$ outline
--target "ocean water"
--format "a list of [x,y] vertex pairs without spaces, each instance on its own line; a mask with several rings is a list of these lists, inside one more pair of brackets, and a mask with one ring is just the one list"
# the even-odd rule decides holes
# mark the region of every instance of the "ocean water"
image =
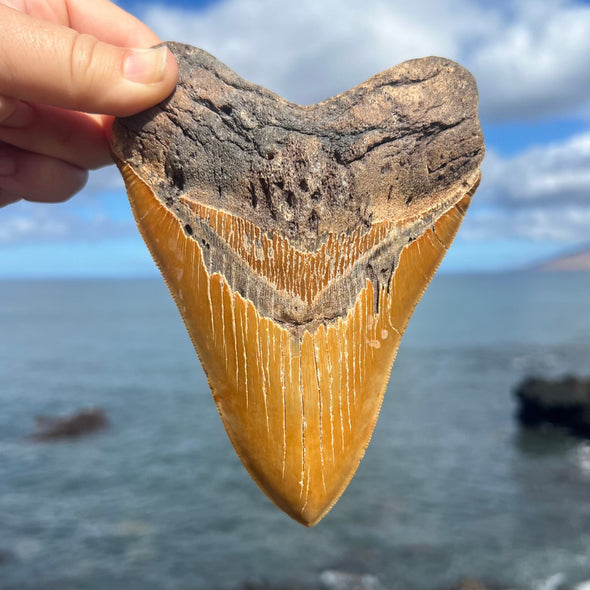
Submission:
[[[386,588],[431,590],[455,583],[467,576],[511,588],[540,588],[549,577],[569,587],[590,578],[590,444],[556,432],[521,432],[514,420],[513,388],[525,375],[587,374],[590,370],[590,275],[528,273],[479,276],[437,276],[418,307],[402,343],[373,439],[352,483],[334,509],[314,529],[306,529],[277,510],[255,486],[235,456],[218,417],[202,371],[172,301],[161,281],[0,282],[0,589],[123,590],[237,588],[252,580],[283,586],[291,583],[316,585],[323,570],[375,574]],[[106,431],[74,441],[39,443],[31,439],[36,414],[65,414],[94,404],[103,407],[110,421]]]

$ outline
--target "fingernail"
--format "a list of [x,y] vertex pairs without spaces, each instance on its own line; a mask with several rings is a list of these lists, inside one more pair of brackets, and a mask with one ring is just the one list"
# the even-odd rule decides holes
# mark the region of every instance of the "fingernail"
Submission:
[[0,176],[10,176],[14,174],[16,168],[16,164],[15,159],[9,156],[0,156]]
[[165,75],[167,56],[167,49],[164,45],[160,47],[148,49],[136,49],[130,50],[123,63],[123,75],[127,80],[138,83],[147,84],[151,84],[160,82],[164,79]]

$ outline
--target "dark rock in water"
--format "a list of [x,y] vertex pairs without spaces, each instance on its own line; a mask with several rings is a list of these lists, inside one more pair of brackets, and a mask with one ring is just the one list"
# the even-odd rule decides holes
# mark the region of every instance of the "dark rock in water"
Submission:
[[38,430],[34,437],[37,440],[51,440],[59,438],[69,438],[76,437],[103,429],[107,426],[107,420],[104,411],[100,408],[90,408],[81,410],[70,415],[61,417],[43,416],[36,417],[36,422]]
[[557,426],[567,428],[571,433],[579,436],[590,437],[590,378],[579,378],[568,376],[560,380],[555,381],[529,377],[519,384],[514,393],[519,401],[518,418],[524,426],[537,426],[548,423]]

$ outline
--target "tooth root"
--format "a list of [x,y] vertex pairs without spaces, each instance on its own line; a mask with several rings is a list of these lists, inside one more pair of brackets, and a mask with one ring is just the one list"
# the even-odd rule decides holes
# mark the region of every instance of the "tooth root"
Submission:
[[127,164],[121,166],[139,228],[154,257],[179,308],[205,371],[224,426],[239,457],[255,481],[273,502],[293,518],[308,527],[317,523],[339,498],[355,472],[371,437],[400,340],[416,303],[424,291],[458,228],[470,200],[467,195],[434,223],[436,235],[430,228],[404,248],[387,289],[383,288],[379,298],[379,311],[375,313],[373,284],[368,280],[346,317],[328,325],[321,324],[313,333],[307,332],[300,339],[272,320],[261,316],[253,304],[232,291],[220,273],[208,274],[199,243],[184,233],[173,215],[154,196],[152,192]]

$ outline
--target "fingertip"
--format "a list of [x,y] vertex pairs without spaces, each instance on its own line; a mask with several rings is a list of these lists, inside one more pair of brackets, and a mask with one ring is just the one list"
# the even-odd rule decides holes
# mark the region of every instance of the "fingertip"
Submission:
[[0,201],[5,205],[15,201],[17,195],[26,200],[38,202],[56,203],[66,201],[83,189],[88,179],[88,171],[74,165],[58,159],[0,144],[0,158],[3,162],[0,172]]
[[47,182],[44,186],[37,183],[26,185],[26,180],[20,180],[20,186],[24,185],[21,191],[28,189],[24,194],[23,199],[30,201],[44,203],[59,203],[64,202],[70,199],[80,192],[86,186],[89,176],[89,172],[76,166],[57,160],[46,158],[42,173]]
[[146,49],[130,49],[124,57],[122,67],[123,77],[129,81],[144,84],[156,84],[165,80],[167,65],[167,56],[168,50],[164,45],[159,47]]
[[167,48],[166,61],[166,71],[168,76],[166,80],[170,86],[168,95],[173,91],[178,81],[179,72],[178,67],[178,63],[173,53]]

